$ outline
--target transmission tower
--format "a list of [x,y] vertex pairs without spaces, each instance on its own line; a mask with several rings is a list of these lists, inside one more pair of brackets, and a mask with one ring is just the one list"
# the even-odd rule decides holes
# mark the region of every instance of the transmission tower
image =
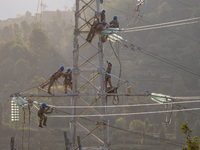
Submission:
[[[93,108],[89,106],[95,105],[99,101],[101,101],[102,106],[105,106],[105,99],[106,95],[104,85],[103,71],[104,65],[103,44],[102,46],[100,35],[98,35],[98,43],[90,44],[85,41],[84,35],[84,29],[88,27],[88,22],[92,23],[95,18],[100,18],[100,0],[91,0],[86,2],[86,0],[76,0],[75,21],[74,40],[73,63],[73,93],[78,95],[72,97],[72,105],[74,107],[71,111],[72,115],[80,116],[78,117],[71,116],[70,133],[70,139],[71,149],[75,149],[77,146],[75,141],[77,132],[76,127],[78,127],[86,134],[81,140],[81,142],[85,140],[89,136],[99,143],[100,146],[88,148],[92,149],[110,150],[109,143],[109,126],[108,128],[109,121],[105,115],[106,111],[105,107],[102,108],[102,114],[101,114]],[[86,114],[89,109],[101,118],[101,121],[97,122],[93,128],[89,130],[80,123],[79,122],[81,115]],[[92,103],[91,100],[89,105],[88,99],[90,98],[83,97],[78,93],[83,93],[86,86],[91,86],[95,89],[93,93],[88,92],[91,96],[96,94],[95,91],[98,91],[98,98],[94,98]],[[77,101],[81,101],[86,105],[88,105],[88,108],[79,114],[78,113],[75,107],[77,105]],[[83,56],[85,50],[87,50],[86,45],[93,46],[94,51],[97,50],[93,55],[91,52],[91,56],[87,55],[88,56]],[[85,14],[86,10],[90,12],[92,11],[93,17],[87,20],[86,21]],[[93,132],[101,128],[102,135],[104,136],[100,137]],[[98,80],[101,88],[99,88],[94,84],[94,80]],[[98,56],[98,65],[92,62]],[[86,69],[88,65],[92,66],[96,69]],[[90,79],[87,79],[90,72]],[[85,72],[88,76],[83,76]],[[98,44],[98,47],[94,46]],[[80,81],[84,81],[81,84]],[[81,40],[78,39],[81,38]],[[96,6],[95,4],[96,1]]]

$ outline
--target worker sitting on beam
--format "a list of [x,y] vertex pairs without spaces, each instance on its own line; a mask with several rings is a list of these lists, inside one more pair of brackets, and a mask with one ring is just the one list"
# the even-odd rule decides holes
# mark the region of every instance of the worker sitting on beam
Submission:
[[106,21],[102,22],[100,22],[97,20],[96,22],[95,20],[90,29],[90,32],[89,32],[87,37],[86,40],[87,41],[91,43],[92,39],[94,38],[95,34],[100,32],[104,27],[105,29],[106,23],[107,25]]
[[109,23],[109,27],[112,28],[119,28],[119,23],[117,19],[119,18],[116,16],[114,16],[112,21]]
[[60,77],[64,76],[63,70],[64,72],[64,66],[61,66],[59,70],[58,68],[58,71],[51,75],[49,79],[40,87],[43,88],[47,85],[49,85],[48,89],[48,93],[51,94],[52,94],[50,91],[51,87],[55,81],[59,79]]

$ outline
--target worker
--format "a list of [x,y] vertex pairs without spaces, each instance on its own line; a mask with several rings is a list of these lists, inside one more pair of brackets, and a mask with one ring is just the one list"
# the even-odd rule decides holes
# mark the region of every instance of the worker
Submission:
[[107,21],[106,20],[105,12],[107,12],[103,9],[100,14],[101,20],[101,22]]
[[67,72],[64,73],[64,79],[65,77],[64,82],[65,90],[65,94],[67,94],[67,87],[69,87],[72,91],[72,72],[70,68],[67,68]]
[[109,89],[112,89],[113,87],[111,83],[111,75],[110,77],[112,67],[112,63],[107,61],[108,66],[107,67],[105,77],[105,87],[106,93],[108,91],[107,82],[109,83]]
[[105,29],[106,23],[107,25],[106,21],[103,22],[95,21],[91,27],[90,31],[86,39],[86,41],[87,41],[91,43],[92,40],[96,33],[100,32],[104,27]]
[[50,109],[50,107],[46,105],[47,104],[43,102],[41,105],[39,110],[38,111],[38,117],[40,117],[39,123],[39,127],[43,128],[42,123],[43,120],[43,125],[46,126],[48,126],[46,124],[47,120],[47,116],[44,114],[49,114],[53,112],[53,110],[52,108],[50,112],[46,112]]
[[61,66],[59,70],[58,68],[58,71],[51,75],[49,79],[50,80],[48,80],[40,87],[43,88],[47,85],[49,84],[48,91],[49,94],[53,94],[50,92],[51,87],[55,81],[59,79],[60,77],[64,76],[63,70],[64,72],[64,66]]
[[112,28],[119,28],[119,23],[117,19],[119,17],[115,16],[114,16],[112,21],[109,23],[109,27]]

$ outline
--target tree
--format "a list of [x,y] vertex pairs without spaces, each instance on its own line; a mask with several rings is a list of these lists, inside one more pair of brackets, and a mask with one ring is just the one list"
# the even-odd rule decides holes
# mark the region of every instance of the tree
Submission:
[[133,120],[129,125],[129,129],[132,131],[139,131],[141,133],[145,133],[146,131],[145,127],[145,123],[142,121],[138,119],[139,120]]
[[13,26],[14,35],[18,33],[18,35],[20,31],[19,26],[17,23],[14,23]]
[[2,32],[1,36],[2,34],[2,39],[6,40],[4,39],[9,39],[10,38],[9,34],[10,36],[10,31],[9,26],[4,26]]
[[33,54],[37,54],[39,47],[40,47],[42,53],[46,53],[47,54],[51,46],[50,41],[49,43],[49,39],[46,35],[44,31],[44,30],[41,29],[41,30],[38,28],[34,28],[28,38],[28,46],[30,50]]
[[27,40],[29,33],[30,35],[31,29],[28,23],[27,24],[27,20],[26,22],[25,20],[21,22],[21,25],[23,33],[23,37],[24,41],[28,41]]
[[117,119],[115,125],[117,127],[124,127],[122,126],[126,124],[126,120],[122,117],[121,117]]
[[192,141],[191,135],[192,131],[191,128],[190,130],[187,122],[184,122],[181,126],[181,130],[186,136],[185,135],[186,141],[186,143],[188,147],[181,148],[183,149],[181,150],[199,150],[199,139],[196,135],[194,138],[194,141]]
[[28,74],[29,74],[30,70],[29,62],[23,59],[20,59],[15,63],[14,74],[15,77],[19,83],[24,83],[25,85],[25,79]]

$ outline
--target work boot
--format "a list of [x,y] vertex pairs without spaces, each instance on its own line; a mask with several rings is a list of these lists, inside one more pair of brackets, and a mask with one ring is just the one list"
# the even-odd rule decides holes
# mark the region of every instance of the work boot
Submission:
[[49,94],[52,95],[52,93],[48,91]]
[[42,85],[41,88],[44,89],[45,85]]
[[46,126],[48,125],[44,124],[42,125]]
[[41,125],[37,126],[43,128],[43,126]]

